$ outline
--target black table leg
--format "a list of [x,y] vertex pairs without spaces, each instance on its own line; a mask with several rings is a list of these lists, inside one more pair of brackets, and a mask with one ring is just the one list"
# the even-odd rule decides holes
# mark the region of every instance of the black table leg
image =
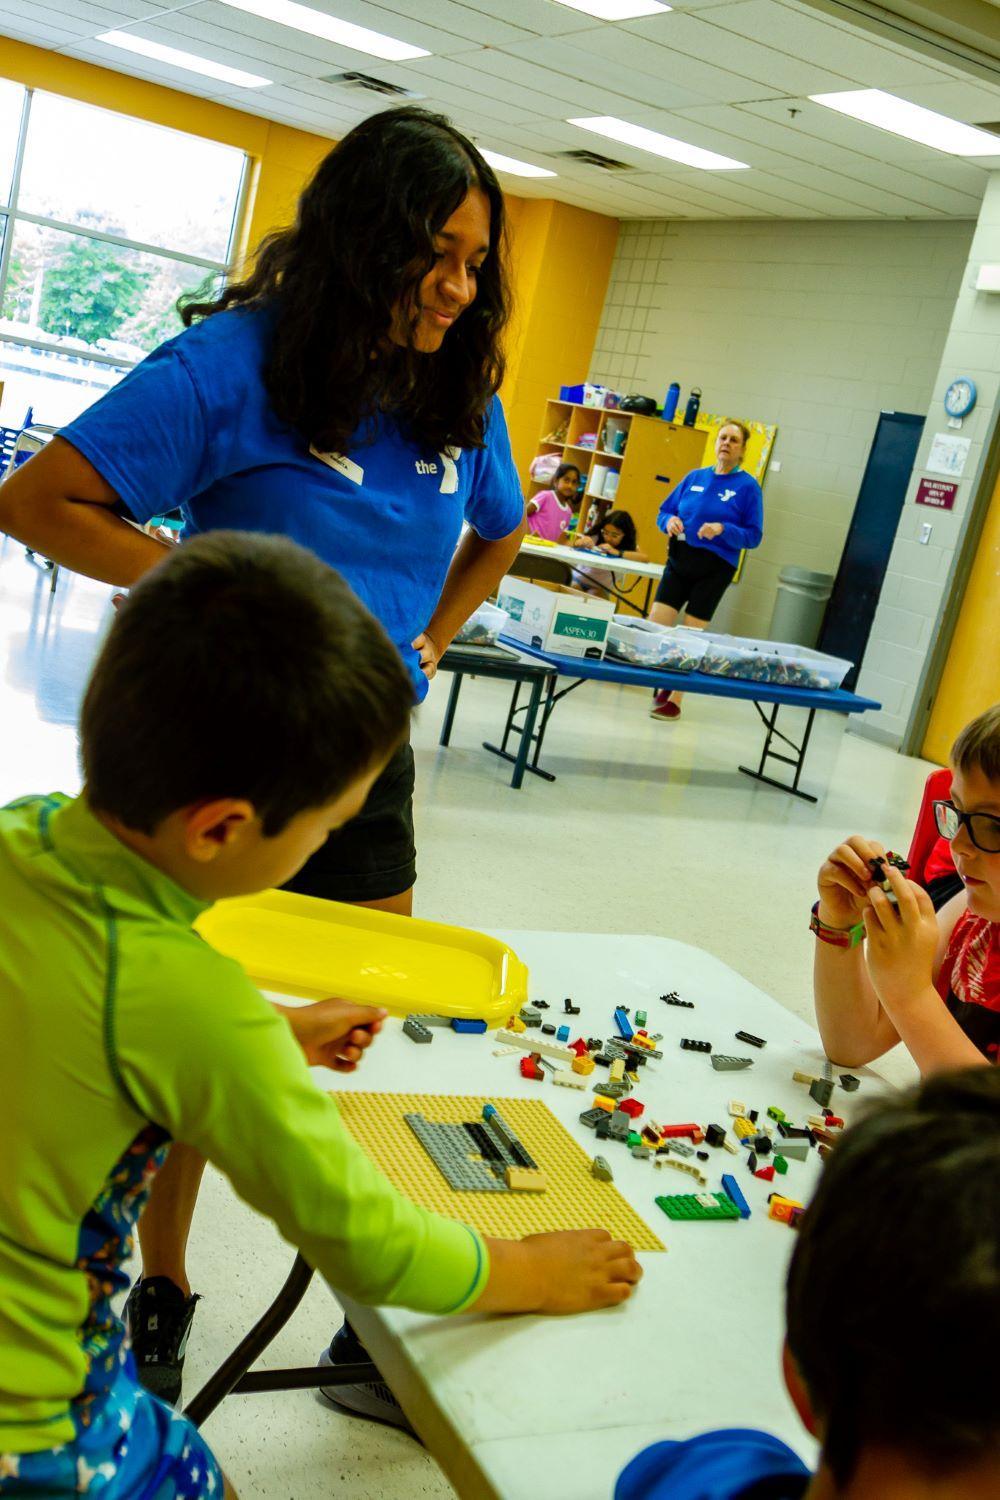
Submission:
[[459,671],[454,671],[447,705],[439,741],[439,745],[446,746],[450,743],[450,737],[458,702],[463,677],[463,673]]
[[532,679],[530,696],[526,711],[511,784],[512,789],[521,789],[531,747],[534,729],[542,692],[542,678],[537,676]]
[[[764,712],[759,703],[755,701],[754,706],[766,728],[766,733],[759,766],[756,771],[740,764],[739,770],[752,778],[777,788],[808,802],[816,803],[818,799],[813,795],[799,789],[800,778],[816,712],[815,708],[809,708],[806,727],[801,743],[797,744],[777,728],[777,717],[781,704],[773,703],[770,718]],[[794,773],[792,784],[784,783],[762,773],[768,758],[780,761],[793,767]],[[791,757],[771,748],[772,738],[776,738],[795,752]]]

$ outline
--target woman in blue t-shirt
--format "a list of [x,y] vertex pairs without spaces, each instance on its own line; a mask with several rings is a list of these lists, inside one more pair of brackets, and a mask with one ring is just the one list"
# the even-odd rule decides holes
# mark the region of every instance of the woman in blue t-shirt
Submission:
[[[726,420],[716,436],[716,466],[692,471],[680,482],[662,504],[656,524],[670,538],[668,558],[649,618],[656,623],[673,626],[683,608],[687,628],[706,629],[735,573],[741,551],[756,548],[762,540],[763,504],[759,482],[739,468],[751,433],[742,421]],[[679,717],[681,692],[657,691],[650,715],[661,720]]]
[[[182,314],[187,330],[161,347],[17,472],[0,490],[0,529],[70,569],[127,587],[163,559],[165,544],[128,523],[180,508],[186,535],[222,528],[284,534],[307,546],[338,570],[385,627],[405,659],[418,702],[453,636],[506,572],[524,532],[524,504],[497,392],[504,373],[502,339],[509,313],[504,202],[496,177],[477,149],[442,116],[405,107],[372,115],[332,149],[300,196],[295,223],[264,240],[251,271],[206,300],[189,300]],[[300,892],[410,913],[415,876],[412,751],[407,743],[377,780],[362,814],[328,840],[291,883]],[[194,1307],[184,1268],[184,1246],[203,1162],[185,1149],[173,1151],[142,1221],[144,1276],[157,1305],[129,1307],[143,1381],[170,1398],[178,1397],[184,1344]]]

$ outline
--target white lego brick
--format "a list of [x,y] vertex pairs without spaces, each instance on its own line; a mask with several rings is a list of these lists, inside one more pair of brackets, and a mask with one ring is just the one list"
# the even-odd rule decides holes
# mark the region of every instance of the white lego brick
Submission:
[[569,1048],[532,1034],[515,1033],[501,1027],[496,1033],[496,1040],[503,1045],[509,1045],[528,1053],[536,1052],[543,1056],[570,1063],[570,1065],[577,1055]]
[[584,1076],[574,1073],[570,1070],[556,1070],[552,1075],[553,1084],[581,1090],[587,1089],[588,1085],[587,1080]]

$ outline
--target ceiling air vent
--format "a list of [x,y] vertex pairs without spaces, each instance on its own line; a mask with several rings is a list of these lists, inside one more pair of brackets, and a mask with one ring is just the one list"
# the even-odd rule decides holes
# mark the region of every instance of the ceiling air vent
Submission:
[[318,81],[374,93],[387,97],[413,100],[426,97],[418,92],[359,71],[346,71],[321,77]]
[[610,172],[619,172],[636,170],[633,165],[585,148],[583,149],[573,149],[553,154],[562,158]]

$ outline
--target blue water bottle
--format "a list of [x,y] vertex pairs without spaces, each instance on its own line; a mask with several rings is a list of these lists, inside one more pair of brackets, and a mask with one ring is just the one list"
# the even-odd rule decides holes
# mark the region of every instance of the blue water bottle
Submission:
[[675,381],[669,387],[664,400],[662,414],[662,419],[666,421],[673,421],[679,401],[680,389],[679,383]]
[[701,394],[700,388],[692,388],[686,407],[684,418],[684,425],[691,427],[695,425],[700,406]]

